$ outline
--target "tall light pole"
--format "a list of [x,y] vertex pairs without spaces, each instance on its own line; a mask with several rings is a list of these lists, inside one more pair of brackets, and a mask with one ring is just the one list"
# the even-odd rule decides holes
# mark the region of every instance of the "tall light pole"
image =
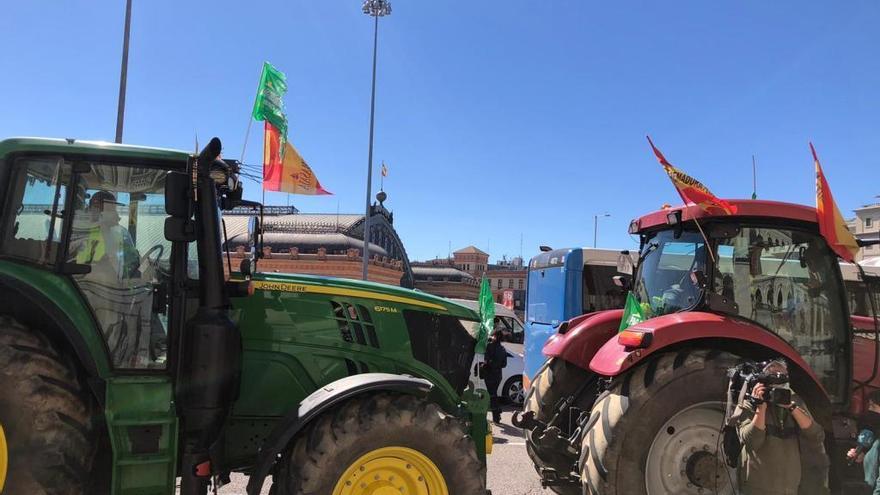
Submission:
[[374,17],[374,35],[371,102],[370,114],[367,181],[366,194],[366,206],[364,224],[364,244],[362,276],[363,280],[368,280],[369,250],[371,205],[371,187],[372,167],[374,124],[376,84],[377,48],[378,36],[378,18],[391,14],[391,6],[389,0],[365,0],[362,9],[365,14]]
[[610,214],[606,212],[606,213],[600,215],[595,213],[594,218],[594,240],[593,247],[596,248],[597,246],[598,223],[598,219],[601,215],[601,217],[610,217]]
[[122,143],[125,102],[127,79],[128,56],[129,50],[130,29],[132,0],[126,0],[126,6],[124,32],[123,51],[122,56],[120,82],[118,105],[115,142]]

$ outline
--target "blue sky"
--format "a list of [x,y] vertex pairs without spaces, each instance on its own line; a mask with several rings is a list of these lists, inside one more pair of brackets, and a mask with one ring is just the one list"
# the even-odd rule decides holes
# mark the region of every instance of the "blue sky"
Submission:
[[[644,136],[649,133],[669,160],[724,197],[748,197],[751,192],[751,154],[758,155],[758,197],[810,204],[814,203],[814,177],[807,141],[814,141],[838,203],[845,215],[879,195],[880,147],[880,2],[716,2],[694,1],[666,2],[509,1],[439,2],[393,0],[394,13],[380,22],[375,161],[388,163],[387,201],[411,259],[425,259],[473,243],[494,257],[520,253],[520,235],[527,259],[542,243],[556,247],[593,245],[593,214],[609,212],[612,217],[600,219],[599,246],[633,247],[626,230],[630,219],[678,198],[651,153]],[[367,151],[372,25],[356,0],[183,2],[167,0],[134,0],[129,77],[124,142],[192,150],[196,134],[203,143],[213,134],[222,138],[227,155],[239,158],[262,62],[267,59],[288,75],[290,138],[334,197],[291,196],[292,204],[310,212],[363,212]],[[0,57],[5,75],[0,80],[0,137],[29,135],[113,140],[125,1],[32,1],[7,3],[0,18]],[[245,161],[260,163],[261,127],[254,123]],[[285,194],[268,194],[266,203],[285,204]],[[259,185],[248,182],[250,198],[259,198]]]

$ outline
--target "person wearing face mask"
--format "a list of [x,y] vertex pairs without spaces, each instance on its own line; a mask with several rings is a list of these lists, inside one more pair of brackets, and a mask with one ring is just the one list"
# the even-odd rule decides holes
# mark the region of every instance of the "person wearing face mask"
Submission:
[[[747,495],[797,495],[803,478],[802,468],[801,449],[820,448],[824,439],[824,431],[812,418],[802,400],[788,388],[788,370],[784,359],[769,361],[763,368],[750,392],[739,405],[740,412],[736,430],[742,444],[739,472],[740,493]],[[788,389],[788,393],[779,394],[771,389]],[[779,395],[786,398],[782,404],[778,399]],[[772,380],[773,384],[765,383]]]

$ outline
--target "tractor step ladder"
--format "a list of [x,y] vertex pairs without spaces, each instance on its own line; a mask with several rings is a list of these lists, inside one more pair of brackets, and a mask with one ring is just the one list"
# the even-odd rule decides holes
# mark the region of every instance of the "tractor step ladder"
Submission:
[[112,495],[139,495],[151,493],[173,493],[176,479],[178,420],[174,409],[172,386],[168,376],[120,376],[109,379],[107,383],[105,411],[112,449]]

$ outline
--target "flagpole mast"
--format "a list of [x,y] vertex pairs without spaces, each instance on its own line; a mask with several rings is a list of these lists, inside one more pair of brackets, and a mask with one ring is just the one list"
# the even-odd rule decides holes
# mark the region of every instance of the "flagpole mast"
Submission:
[[606,212],[601,215],[597,214],[594,214],[594,239],[593,248],[597,248],[598,223],[598,219],[600,216],[603,217],[610,217],[609,213]]
[[753,175],[753,189],[752,200],[757,199],[756,188],[756,158],[754,154],[752,155]]
[[127,75],[129,48],[131,15],[132,0],[126,0],[126,6],[124,30],[123,51],[122,55],[120,81],[115,139],[115,143],[121,143],[122,141],[127,81]]
[[378,31],[378,23],[379,17],[391,14],[391,6],[389,0],[365,0],[362,7],[363,13],[374,17],[374,38],[373,53],[371,98],[368,155],[368,166],[366,186],[366,200],[363,241],[364,242],[362,276],[363,280],[368,280],[370,229],[371,203],[371,187],[374,126],[377,55]]

